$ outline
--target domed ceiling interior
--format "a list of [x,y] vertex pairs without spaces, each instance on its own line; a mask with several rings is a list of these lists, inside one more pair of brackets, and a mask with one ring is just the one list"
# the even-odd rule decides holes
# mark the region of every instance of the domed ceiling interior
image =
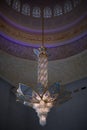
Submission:
[[49,84],[53,83],[58,81],[64,84],[87,76],[87,71],[86,67],[87,63],[87,50],[86,52],[87,46],[87,1],[85,0],[50,0],[29,0],[31,1],[25,0],[4,0],[0,2],[0,56],[0,60],[1,66],[0,70],[1,74],[1,77],[3,77],[10,81],[12,83],[16,85],[20,82],[22,82],[26,84],[31,84],[35,85],[36,84],[37,76],[37,62],[36,60],[37,58],[33,51],[36,47],[36,49],[41,46],[42,42],[42,15],[43,13],[44,21],[44,44],[47,49],[49,64],[48,68],[49,74]]

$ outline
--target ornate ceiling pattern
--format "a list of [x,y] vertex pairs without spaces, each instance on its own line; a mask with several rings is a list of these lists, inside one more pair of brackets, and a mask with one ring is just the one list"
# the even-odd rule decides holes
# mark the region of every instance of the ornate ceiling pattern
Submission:
[[[53,20],[53,17],[49,19],[45,19],[45,32],[44,39],[45,45],[48,49],[49,60],[54,60],[68,57],[79,53],[86,49],[87,49],[87,13],[84,2],[83,1],[82,6],[80,6],[74,10],[69,13],[65,14],[60,17],[55,17]],[[2,1],[2,6],[0,9],[1,10],[0,13],[0,38],[1,42],[0,45],[0,49],[7,52],[8,53],[18,57],[33,60],[36,58],[33,52],[33,49],[41,46],[42,39],[41,22],[41,18],[34,18],[22,15],[19,13],[13,10],[12,9],[12,8],[5,3],[4,5]],[[33,22],[32,26],[29,22]],[[27,25],[25,22],[25,21],[28,23]],[[78,10],[79,8],[79,12]],[[13,16],[14,14],[14,18]]]

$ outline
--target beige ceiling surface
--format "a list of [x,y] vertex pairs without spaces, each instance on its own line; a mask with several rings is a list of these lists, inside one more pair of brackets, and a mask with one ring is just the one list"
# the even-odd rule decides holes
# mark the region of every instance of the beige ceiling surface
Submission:
[[[18,58],[8,54],[2,51],[0,51],[0,76],[4,78],[10,82],[14,85],[17,86],[19,82],[21,82],[27,85],[31,86],[35,86],[37,82],[37,61],[32,61]],[[49,61],[48,67],[49,79],[49,85],[54,83],[55,82],[59,81],[61,84],[65,84],[73,81],[76,80],[80,79],[84,77],[87,77],[87,50],[86,50],[81,53],[77,55],[64,59],[53,61]]]

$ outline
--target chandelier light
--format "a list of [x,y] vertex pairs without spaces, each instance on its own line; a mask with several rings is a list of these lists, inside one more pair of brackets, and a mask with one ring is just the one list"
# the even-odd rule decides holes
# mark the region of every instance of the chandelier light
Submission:
[[38,50],[38,57],[37,55],[38,63],[38,71],[37,80],[37,84],[34,89],[31,87],[25,85],[21,83],[19,83],[19,86],[16,93],[17,97],[17,101],[19,101],[23,103],[25,105],[31,106],[36,111],[39,118],[39,121],[40,125],[44,126],[46,123],[46,121],[47,115],[50,110],[54,105],[58,97],[58,92],[60,91],[60,87],[59,83],[56,83],[51,86],[48,86],[48,58],[45,46],[44,45],[44,19],[42,14],[42,45]]

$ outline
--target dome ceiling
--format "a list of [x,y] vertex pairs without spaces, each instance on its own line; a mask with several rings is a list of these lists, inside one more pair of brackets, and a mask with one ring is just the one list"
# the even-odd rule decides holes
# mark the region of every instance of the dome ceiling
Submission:
[[22,4],[23,4],[27,3],[31,5],[32,6],[38,5],[42,7],[43,5],[43,7],[46,6],[50,6],[58,4],[61,4],[62,5],[69,1],[70,2],[75,4],[73,5],[77,4],[76,5],[82,1],[80,0],[54,0],[56,1],[52,0],[43,0],[45,1],[41,0],[5,0],[8,4],[9,5],[13,4],[15,2],[13,1],[18,2],[18,1]]
[[2,42],[0,44],[0,48],[5,51],[13,55],[23,58],[25,58],[33,60],[35,59],[33,52],[33,48],[36,48],[41,46],[42,38],[42,19],[41,15],[43,11],[44,14],[44,37],[45,45],[48,49],[49,60],[52,60],[64,58],[74,55],[86,49],[87,49],[87,17],[86,4],[86,0],[84,0],[84,2],[80,0],[67,0],[59,1],[47,0],[42,1],[40,0],[36,2],[35,0],[31,1],[25,0],[4,0],[0,5],[0,18],[1,16],[0,23],[0,38]]
[[34,1],[30,0],[31,1],[25,0],[5,0],[8,5],[13,9],[18,12],[19,12],[24,15],[31,16],[36,18],[40,18],[42,14],[42,10],[45,18],[49,18],[62,15],[70,12],[74,9],[80,5],[82,0],[61,0],[63,1],[59,0],[43,0],[45,1],[41,0],[43,1],[39,0],[32,0]]

